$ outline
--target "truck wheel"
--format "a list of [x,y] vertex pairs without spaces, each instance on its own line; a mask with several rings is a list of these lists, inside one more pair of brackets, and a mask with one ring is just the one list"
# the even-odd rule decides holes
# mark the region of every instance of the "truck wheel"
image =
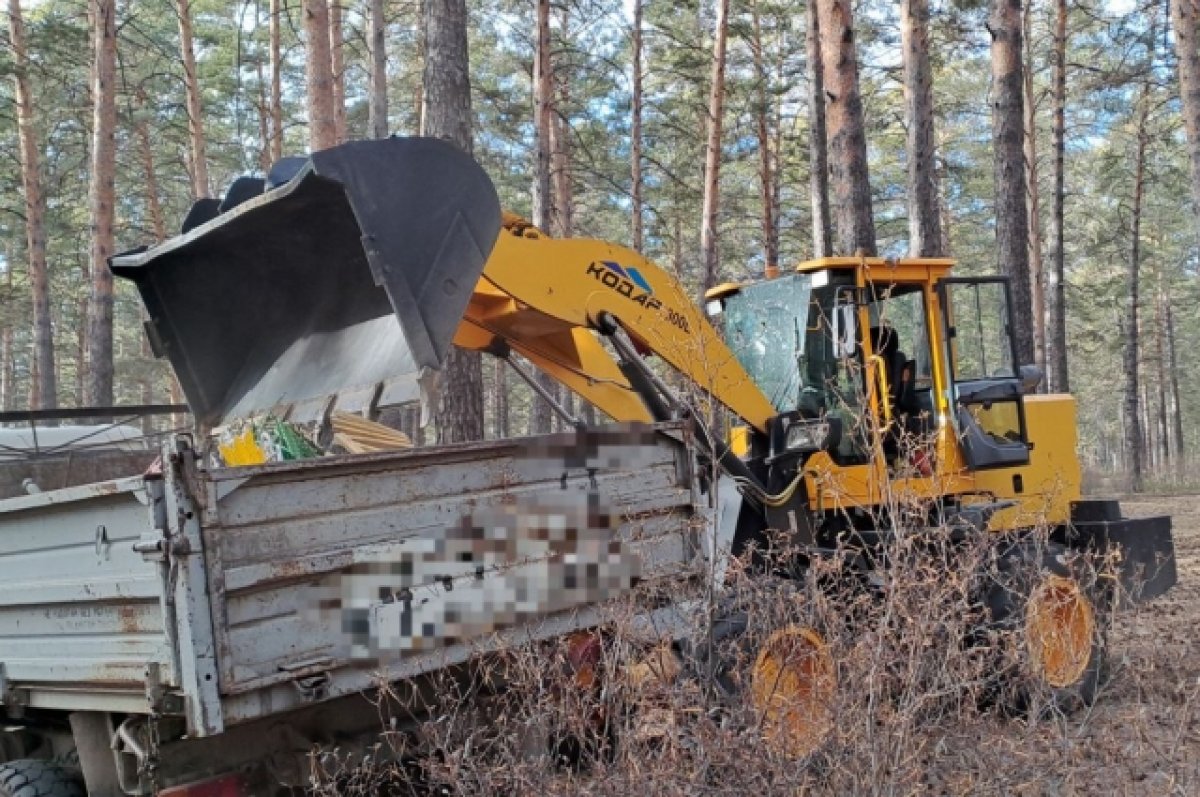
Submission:
[[0,797],[85,797],[84,785],[79,771],[48,761],[32,759],[22,759],[0,764]]
[[1091,568],[1062,545],[1022,541],[1001,553],[985,583],[983,603],[988,619],[989,635],[1001,642],[990,697],[997,706],[1008,711],[1021,712],[1056,709],[1067,713],[1095,702],[1106,652],[1106,603]]
[[762,639],[751,633],[746,612],[737,612],[715,621],[709,638],[696,646],[696,662],[701,672],[726,697],[737,699],[752,710],[764,741],[776,750],[798,757],[808,756],[823,745],[834,727],[833,703],[837,693],[836,669],[828,642],[818,630],[804,625],[790,624],[772,632]]

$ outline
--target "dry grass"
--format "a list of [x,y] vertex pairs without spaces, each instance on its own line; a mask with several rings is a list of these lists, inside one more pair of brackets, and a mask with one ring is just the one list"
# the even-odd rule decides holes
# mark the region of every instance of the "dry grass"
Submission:
[[[1015,715],[997,710],[997,673],[1015,666],[1023,652],[1002,634],[978,634],[981,581],[990,577],[990,548],[952,543],[946,530],[901,535],[887,547],[891,562],[884,580],[856,579],[844,559],[825,560],[794,585],[732,573],[732,598],[713,596],[702,629],[728,629],[716,620],[735,619],[744,632],[724,638],[701,630],[687,647],[683,671],[675,678],[630,678],[630,666],[655,652],[623,633],[626,619],[618,608],[604,632],[603,647],[567,641],[514,651],[476,671],[469,680],[442,683],[440,707],[422,721],[417,734],[386,734],[366,766],[362,754],[314,759],[313,794],[589,794],[594,795],[847,794],[1190,795],[1200,793],[1200,663],[1196,657],[1197,577],[1200,572],[1200,498],[1150,500],[1129,505],[1132,512],[1174,514],[1181,582],[1172,594],[1145,608],[1118,616],[1109,634],[1109,672],[1094,708],[1068,714],[1044,693],[1032,695],[1036,709]],[[829,706],[834,729],[814,753],[802,756],[763,739],[770,729],[748,699],[747,676],[755,652],[772,631],[792,625],[812,626],[827,638],[839,686]]]

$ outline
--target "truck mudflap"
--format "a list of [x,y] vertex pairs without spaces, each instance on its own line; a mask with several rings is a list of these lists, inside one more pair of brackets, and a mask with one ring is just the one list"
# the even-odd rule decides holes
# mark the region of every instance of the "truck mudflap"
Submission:
[[1066,533],[1066,543],[1073,547],[1099,551],[1119,550],[1118,575],[1121,603],[1127,605],[1141,604],[1164,594],[1178,582],[1170,516],[1131,518],[1122,517],[1119,502],[1114,500],[1084,500],[1072,503],[1072,521]]
[[501,211],[495,188],[480,165],[448,142],[426,138],[392,138],[349,143],[311,154],[290,180],[228,208],[251,180],[238,180],[216,218],[159,245],[112,258],[111,272],[136,283],[149,314],[147,329],[158,353],[168,356],[198,422],[208,425],[265,411],[322,411],[336,395],[378,396],[391,389],[394,401],[415,399],[418,382],[424,387],[440,371],[465,308],[500,231]]

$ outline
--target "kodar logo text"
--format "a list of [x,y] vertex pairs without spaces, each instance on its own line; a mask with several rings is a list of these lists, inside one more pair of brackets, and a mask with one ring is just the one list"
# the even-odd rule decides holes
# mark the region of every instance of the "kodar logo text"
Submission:
[[654,295],[654,290],[635,267],[624,267],[613,261],[597,261],[588,265],[586,273],[610,289],[649,309],[658,309],[662,307],[661,302]]

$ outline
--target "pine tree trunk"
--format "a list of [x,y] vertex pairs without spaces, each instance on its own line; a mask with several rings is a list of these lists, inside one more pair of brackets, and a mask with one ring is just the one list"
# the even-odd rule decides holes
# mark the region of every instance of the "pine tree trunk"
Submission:
[[306,41],[306,79],[310,151],[317,151],[334,146],[338,142],[334,107],[334,94],[330,47],[331,34],[328,5],[328,0],[304,0],[304,25]]
[[[553,147],[552,134],[554,123],[554,75],[551,55],[550,0],[536,0],[535,39],[535,56],[533,78],[535,153],[536,157],[532,199],[533,225],[549,235],[553,232],[554,202],[554,190],[552,172]],[[530,418],[530,433],[545,434],[553,431],[555,415],[548,402],[534,394]],[[534,376],[538,383],[553,395],[557,395],[557,382],[551,377],[539,371]]]
[[[556,95],[550,124],[551,172],[553,196],[553,219],[552,232],[556,237],[567,238],[574,236],[574,206],[572,156],[568,110],[570,103],[570,86],[566,71],[556,65],[551,68]],[[570,42],[568,11],[563,7],[560,14],[560,29],[563,40]],[[568,399],[573,395],[567,390]]]
[[493,358],[493,392],[495,399],[495,410],[493,416],[493,431],[495,439],[505,439],[510,437],[510,412],[508,395],[507,366],[504,360],[497,358]]
[[643,20],[644,0],[633,0],[632,63],[631,134],[631,210],[632,228],[631,233],[632,247],[635,251],[642,252],[644,247],[644,222],[642,156],[643,71]]
[[1156,304],[1155,324],[1154,328],[1156,352],[1155,360],[1156,370],[1156,422],[1158,442],[1158,467],[1160,471],[1168,464],[1171,455],[1169,439],[1170,435],[1168,420],[1168,402],[1170,394],[1168,389],[1166,360],[1164,304],[1161,286]]
[[904,64],[904,90],[907,126],[907,181],[910,237],[909,254],[915,257],[938,257],[943,255],[940,210],[937,181],[933,108],[932,75],[929,57],[929,15],[928,0],[901,0],[901,35]]
[[1200,18],[1200,7],[1197,0],[1176,0],[1170,4],[1174,28],[1182,113],[1190,161],[1191,192],[1198,225],[1200,227],[1200,48],[1198,25]]
[[[570,105],[570,85],[568,72],[555,63],[551,68],[556,96],[551,117],[551,169],[553,192],[553,234],[558,237],[567,238],[574,236],[574,224],[575,206],[573,184],[572,153],[568,112]],[[560,397],[564,410],[573,418],[576,414],[576,397],[573,391],[546,374],[547,385]],[[565,43],[571,40],[568,10],[565,5],[560,10],[560,36]],[[568,423],[560,417],[558,429],[568,429]],[[562,52],[568,52],[568,47],[561,47]]]
[[389,133],[388,114],[386,37],[386,21],[384,11],[384,0],[369,0],[369,43],[371,64],[370,77],[369,122],[372,137],[378,139],[387,137]]
[[825,92],[832,216],[835,234],[833,254],[850,256],[858,253],[873,257],[877,252],[868,167],[862,103],[858,83],[858,72],[850,0],[818,0],[820,44]]
[[535,53],[533,75],[533,113],[535,144],[535,169],[532,190],[532,219],[534,226],[547,233],[551,232],[552,205],[553,199],[551,173],[551,124],[553,113],[553,77],[551,59],[550,0],[536,0],[535,41]]
[[[467,32],[466,0],[425,0],[423,7],[423,38],[425,49],[423,72],[422,135],[447,139],[468,153],[472,153],[472,119]],[[484,438],[483,382],[481,356],[477,353],[451,347],[443,371],[441,395],[436,414],[439,442],[446,443],[479,440]]]
[[5,271],[5,289],[0,306],[3,311],[0,315],[0,411],[9,411],[14,407],[15,383],[14,352],[14,325],[13,318],[15,314],[13,288],[13,269],[8,267]]
[[1069,392],[1069,380],[1066,327],[1065,284],[1065,231],[1064,222],[1065,190],[1065,133],[1067,0],[1056,0],[1056,16],[1054,42],[1053,107],[1054,190],[1051,230],[1052,262],[1047,275],[1047,297],[1048,312],[1046,336],[1046,362],[1048,374],[1047,384],[1050,392],[1059,393]]
[[281,0],[270,0],[269,47],[271,70],[270,108],[271,128],[271,161],[276,162],[283,157],[282,99],[281,20]]
[[819,19],[816,0],[810,0],[806,5],[807,22],[806,29],[806,46],[809,114],[810,196],[812,221],[813,252],[815,257],[831,256],[833,252],[832,237],[832,224],[829,200],[828,150],[825,111],[825,97]]
[[1145,160],[1148,143],[1147,125],[1149,84],[1143,86],[1138,113],[1137,139],[1134,169],[1134,192],[1131,216],[1131,235],[1127,279],[1127,302],[1124,322],[1125,336],[1123,355],[1123,367],[1125,375],[1124,403],[1125,431],[1125,445],[1132,492],[1141,492],[1143,488],[1143,455],[1144,439],[1139,392],[1139,300],[1140,232],[1144,186]]
[[135,131],[143,170],[146,208],[151,221],[155,244],[167,239],[166,224],[160,201],[151,135],[148,122],[144,116],[147,111],[143,110],[143,116],[138,120]]
[[[146,207],[151,221],[155,243],[160,243],[168,237],[165,219],[160,199],[150,129],[144,114],[149,112],[142,97],[142,114],[136,127],[136,133],[143,169]],[[147,404],[153,403],[153,379],[149,368],[143,378],[142,403]],[[173,372],[168,372],[168,388],[173,404],[178,400],[174,397],[182,394]],[[148,361],[152,360],[152,353],[147,336],[142,333],[142,357]],[[144,421],[144,426],[152,420],[148,417]]]
[[[1029,279],[1031,298],[1031,316],[1035,362],[1044,373],[1046,365],[1045,348],[1045,308],[1043,282],[1042,235],[1040,220],[1040,203],[1036,136],[1035,101],[1033,90],[1033,78],[1032,47],[1026,46],[1023,75],[1024,113],[1024,160],[1026,172],[1026,210],[1028,221],[1028,237]],[[1032,0],[1029,0],[1024,11],[1023,31],[1025,42],[1030,41]]]
[[722,156],[722,127],[724,106],[726,57],[728,26],[729,0],[717,0],[712,67],[708,107],[704,178],[702,202],[702,219],[700,239],[703,262],[702,292],[717,283],[719,274],[718,217],[719,205],[720,168]]
[[114,250],[115,177],[116,77],[116,0],[94,0],[95,27],[94,32],[95,72],[90,200],[91,230],[91,253],[90,264],[92,287],[88,324],[88,376],[85,401],[92,406],[111,406],[114,400],[113,341],[113,279],[106,262]]
[[772,109],[769,97],[770,77],[765,66],[762,28],[758,0],[754,0],[751,7],[752,13],[753,36],[751,47],[755,72],[756,92],[755,124],[759,155],[759,176],[765,273],[770,277],[778,274],[779,255],[775,211],[775,179],[773,157],[773,138],[771,129]]
[[[46,255],[45,204],[40,171],[40,150],[34,125],[33,104],[28,75],[29,61],[23,21],[19,0],[8,0],[10,44],[14,68],[15,99],[25,220],[29,279],[31,291],[34,342],[32,363],[31,406],[35,409],[57,408],[57,372],[54,351],[48,268]],[[7,324],[9,353],[2,362],[11,369],[12,329]],[[10,381],[5,395],[7,400],[12,401],[13,386]],[[10,268],[7,273],[10,284],[12,272]]]
[[1175,463],[1178,468],[1183,468],[1186,450],[1182,417],[1182,408],[1179,384],[1179,372],[1175,331],[1171,301],[1169,296],[1164,296],[1167,345],[1169,360],[1169,374],[1172,411],[1172,423],[1174,439],[1174,449]]
[[266,72],[263,62],[259,59],[255,65],[258,94],[258,100],[257,105],[260,141],[258,163],[260,172],[265,175],[271,166],[271,152],[270,113]]
[[329,0],[329,17],[330,59],[332,83],[332,102],[335,138],[338,143],[347,141],[347,134],[345,100],[346,96],[345,87],[344,38],[341,0]]
[[199,83],[194,48],[190,0],[178,0],[178,23],[180,38],[181,59],[184,69],[184,77],[192,169],[192,192],[194,200],[210,196],[202,100]]
[[90,313],[91,271],[86,265],[81,268],[81,284],[85,287],[76,301],[75,346],[75,375],[73,389],[74,404],[81,407],[87,405],[88,355],[88,338]]
[[1035,362],[1028,250],[1028,216],[1027,212],[1023,132],[1024,131],[1021,0],[991,0],[990,20],[992,69],[992,108],[997,249],[999,271],[1010,279],[1013,305],[1010,310],[1019,364]]

